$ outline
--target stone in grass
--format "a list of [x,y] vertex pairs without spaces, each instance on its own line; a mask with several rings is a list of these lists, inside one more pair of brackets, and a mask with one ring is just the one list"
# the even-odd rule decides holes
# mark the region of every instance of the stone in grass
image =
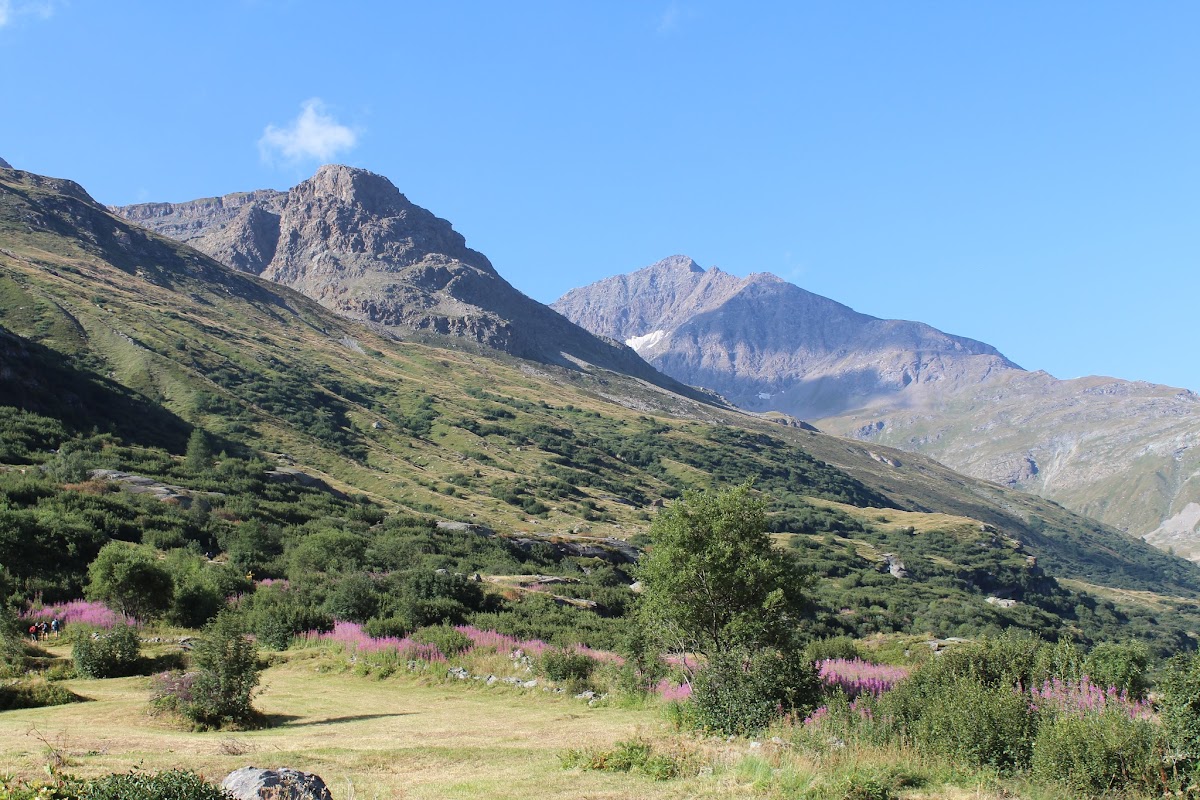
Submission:
[[230,773],[222,782],[220,786],[239,800],[263,800],[267,798],[274,800],[332,800],[332,796],[320,776],[287,768],[267,769],[252,767],[245,767]]

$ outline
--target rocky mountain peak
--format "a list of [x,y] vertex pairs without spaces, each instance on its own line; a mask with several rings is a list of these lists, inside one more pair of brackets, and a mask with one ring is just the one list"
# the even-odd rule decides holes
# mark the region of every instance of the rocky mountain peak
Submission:
[[7,161],[0,157],[0,168],[7,169],[14,169]]
[[416,207],[384,176],[359,168],[335,164],[321,166],[313,177],[294,187],[289,194],[299,199],[316,199],[335,200],[348,205],[358,206],[369,213],[383,215],[404,213]]
[[659,261],[644,269],[652,271],[661,271],[670,270],[701,274],[706,271],[691,258],[685,255],[673,255]]
[[[294,288],[344,316],[384,326],[399,335],[438,334],[468,339],[514,355],[577,368],[585,363],[633,375],[678,391],[690,391],[652,369],[629,348],[594,336],[516,290],[499,275],[484,255],[467,247],[465,238],[446,220],[409,201],[388,178],[360,168],[331,163],[285,193],[267,190],[174,204],[147,204],[111,209],[115,213],[168,236],[185,241],[228,266]],[[684,270],[700,268],[684,257]]]

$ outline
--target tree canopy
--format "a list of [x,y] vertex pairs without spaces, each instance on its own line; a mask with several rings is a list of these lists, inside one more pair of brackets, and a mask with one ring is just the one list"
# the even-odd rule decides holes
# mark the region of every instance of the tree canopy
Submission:
[[688,493],[660,513],[649,530],[652,544],[637,570],[643,589],[638,608],[641,621],[668,649],[703,653],[710,656],[736,649],[787,648],[802,610],[805,575],[790,554],[775,548],[767,532],[764,502],[754,496],[748,484],[725,490]]

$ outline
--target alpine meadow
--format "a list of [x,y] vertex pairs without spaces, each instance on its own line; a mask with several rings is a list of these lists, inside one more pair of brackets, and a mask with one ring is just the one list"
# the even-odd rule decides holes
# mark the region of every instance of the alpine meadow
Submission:
[[863,5],[855,15],[833,7],[768,3],[754,11],[698,0],[658,8],[463,4],[446,8],[263,2],[104,9],[52,0],[0,2],[0,71],[7,75],[0,183],[0,800],[478,799],[1028,800],[1200,798],[1200,400],[1187,378],[1187,316],[1167,307],[1190,296],[1194,256],[1194,116],[1186,103],[1197,13],[1174,2],[1148,10]]

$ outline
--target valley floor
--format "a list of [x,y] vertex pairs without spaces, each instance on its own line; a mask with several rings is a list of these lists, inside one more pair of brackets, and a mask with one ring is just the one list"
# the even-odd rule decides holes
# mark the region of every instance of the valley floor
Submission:
[[[90,702],[0,713],[0,774],[44,779],[47,766],[57,762],[59,772],[85,776],[140,770],[189,769],[216,781],[239,766],[289,767],[321,775],[337,800],[440,799],[479,800],[693,798],[777,798],[828,797],[834,783],[879,759],[928,775],[947,774],[941,767],[920,763],[913,753],[868,754],[846,749],[834,757],[814,758],[764,742],[759,746],[742,739],[700,739],[674,733],[657,707],[590,706],[569,696],[404,675],[383,679],[359,675],[321,649],[289,651],[265,672],[256,705],[270,720],[271,728],[240,732],[191,732],[148,714],[149,677],[63,682]],[[618,741],[645,738],[659,751],[688,753],[705,766],[698,775],[657,782],[643,774],[562,769],[559,756],[568,748],[611,749]],[[978,778],[960,774],[959,788],[940,787],[936,781],[891,797],[989,800],[1000,797],[1044,797],[1038,790],[1028,795],[1014,787],[969,788]],[[51,646],[51,654],[69,658],[69,646]]]

